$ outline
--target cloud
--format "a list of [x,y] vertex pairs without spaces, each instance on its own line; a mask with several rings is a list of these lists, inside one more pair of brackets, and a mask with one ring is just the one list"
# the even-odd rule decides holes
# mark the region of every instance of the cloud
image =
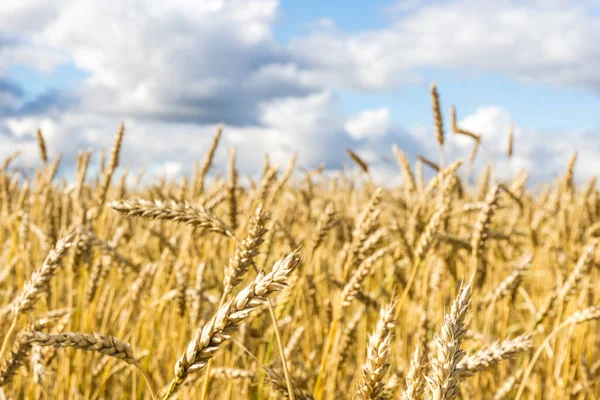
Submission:
[[[67,62],[68,56],[63,52],[43,43],[37,42],[22,36],[19,32],[10,31],[10,28],[14,22],[10,17],[10,12],[6,12],[1,8],[5,6],[3,2],[0,6],[0,22],[2,27],[0,30],[0,77],[6,74],[11,67],[17,65],[27,65],[43,72],[52,72],[59,64]],[[16,4],[19,2],[10,2]]]
[[330,84],[341,88],[368,91],[390,89],[406,82],[420,79],[419,69],[433,67],[450,69],[467,73],[497,72],[507,74],[521,80],[580,87],[600,91],[600,76],[597,72],[600,62],[600,51],[590,38],[600,38],[600,15],[589,12],[589,6],[582,2],[554,1],[549,2],[500,0],[481,2],[474,0],[461,0],[449,2],[428,2],[419,7],[402,8],[395,13],[391,6],[391,23],[389,27],[348,34],[341,32],[318,32],[308,37],[295,38],[291,43],[292,52],[309,67],[302,73],[313,83]]
[[347,121],[345,126],[346,130],[352,137],[357,139],[368,138],[375,139],[384,135],[389,131],[391,122],[389,109],[384,107],[376,110],[367,110],[352,118]]
[[19,85],[14,82],[4,79],[0,79],[0,116],[8,114],[16,107],[18,100],[22,97],[24,93],[22,89]]
[[39,14],[44,10],[31,7],[13,7],[5,13],[0,11],[0,23],[8,22],[8,18],[27,15],[43,21],[37,31],[28,26],[8,25],[15,34],[26,34],[32,42],[55,49],[59,53],[67,53],[76,67],[90,74],[82,88],[80,101],[82,108],[99,114],[202,124],[212,124],[222,121],[236,125],[255,124],[259,106],[263,102],[277,97],[307,95],[321,89],[298,81],[291,55],[272,38],[271,27],[277,15],[278,2],[270,0],[197,2],[181,0],[166,3],[158,0],[108,3],[97,0],[59,0],[55,4],[54,12],[42,18]]
[[[578,151],[579,161],[576,170],[576,179],[582,182],[592,177],[600,167],[600,161],[597,156],[600,151],[600,135],[595,131],[573,129],[565,132],[547,131],[542,131],[532,127],[515,125],[514,132],[514,153],[511,159],[507,158],[508,142],[508,133],[513,120],[509,111],[499,106],[483,106],[458,121],[458,125],[473,132],[481,134],[482,142],[475,164],[475,170],[481,170],[490,160],[494,162],[496,179],[509,179],[522,170],[526,170],[530,175],[531,182],[538,183],[560,175],[564,173],[569,159],[574,151]],[[470,154],[473,141],[469,138],[463,136],[451,135],[448,144],[456,156],[464,156],[466,161]]]

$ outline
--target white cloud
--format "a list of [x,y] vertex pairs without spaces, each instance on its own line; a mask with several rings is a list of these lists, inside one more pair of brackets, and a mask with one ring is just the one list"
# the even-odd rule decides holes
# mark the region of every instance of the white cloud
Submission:
[[304,73],[313,82],[363,90],[384,90],[407,81],[419,78],[416,71],[428,67],[459,69],[463,72],[499,72],[508,74],[519,79],[590,88],[600,91],[600,77],[597,72],[600,61],[600,52],[592,38],[600,38],[600,17],[587,12],[586,5],[580,2],[556,1],[551,2],[499,0],[483,2],[475,0],[458,0],[460,1],[423,3],[422,7],[410,7],[392,15],[391,27],[348,34],[341,32],[320,32],[308,37],[293,39],[291,46],[293,53],[311,66]]
[[183,169],[183,166],[181,162],[169,161],[164,163],[160,171],[159,170],[159,174],[163,174],[168,178],[175,178],[180,175]]
[[36,45],[32,43],[21,43],[18,40],[3,42],[0,37],[0,77],[8,72],[9,68],[14,65],[26,65],[45,73],[49,73],[54,71],[56,67],[67,62],[69,58],[64,52],[42,45]]
[[379,137],[383,136],[389,131],[391,123],[390,112],[388,108],[383,107],[383,108],[372,110],[365,110],[358,115],[349,119],[346,123],[345,126],[346,131],[355,139],[370,139],[374,140]]
[[[540,131],[533,127],[521,126],[517,123],[514,132],[514,153],[511,159],[507,158],[508,142],[508,133],[513,119],[510,113],[501,107],[495,106],[485,106],[479,108],[473,113],[458,121],[459,126],[482,135],[482,142],[475,164],[475,170],[481,170],[490,160],[494,162],[495,174],[498,179],[508,179],[521,170],[529,171],[532,181],[537,182],[562,174],[565,170],[569,159],[574,151],[578,150],[579,158],[576,170],[576,177],[580,182],[588,179],[600,169],[600,161],[597,156],[600,151],[600,134],[578,130],[559,132]],[[455,150],[454,156],[462,156],[468,161],[473,141],[469,138],[463,136],[451,135],[448,145]]]

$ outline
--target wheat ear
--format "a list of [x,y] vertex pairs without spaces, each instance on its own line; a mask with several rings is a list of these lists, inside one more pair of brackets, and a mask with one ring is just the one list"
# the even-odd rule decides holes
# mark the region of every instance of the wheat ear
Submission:
[[462,342],[467,329],[465,325],[465,319],[468,312],[471,298],[471,282],[468,283],[462,287],[456,299],[452,305],[450,313],[446,314],[442,328],[441,335],[436,336],[436,341],[437,355],[431,360],[432,366],[432,375],[426,377],[429,389],[433,400],[450,400],[456,397],[458,393],[458,385],[460,381],[461,370],[458,366],[466,353],[462,349]]
[[164,399],[170,398],[180,387],[191,373],[196,373],[204,368],[222,344],[230,338],[229,333],[245,320],[255,309],[265,304],[269,295],[286,287],[290,273],[297,267],[301,260],[297,250],[276,262],[271,272],[267,274],[261,271],[251,283],[233,298],[223,304],[203,329],[197,331],[195,336],[188,345],[186,350],[175,365],[174,372],[175,376],[170,385]]
[[383,389],[385,384],[384,377],[390,365],[388,361],[393,330],[395,325],[394,318],[395,300],[381,308],[379,319],[375,331],[370,337],[367,352],[367,358],[362,367],[363,373],[362,380],[357,389],[355,396],[355,400],[365,400],[378,399],[380,394]]
[[232,229],[220,219],[212,214],[203,206],[194,206],[186,202],[153,200],[137,199],[133,198],[131,199],[113,201],[108,204],[109,207],[128,216],[137,217],[142,217],[161,220],[170,220],[187,224],[192,226],[201,228],[230,237],[235,238],[235,235]]
[[421,400],[424,396],[426,385],[425,376],[427,368],[427,362],[426,357],[423,357],[424,353],[420,346],[418,344],[411,360],[410,367],[406,376],[406,387],[401,396],[401,400]]
[[40,156],[44,164],[48,164],[48,158],[46,144],[40,128],[38,128],[36,132],[37,136],[38,145],[40,153]]
[[507,339],[501,343],[497,342],[471,355],[466,356],[457,366],[461,371],[462,376],[467,377],[471,376],[479,372],[493,368],[498,365],[500,361],[510,359],[522,352],[529,350],[532,346],[531,335],[523,335],[513,339]]

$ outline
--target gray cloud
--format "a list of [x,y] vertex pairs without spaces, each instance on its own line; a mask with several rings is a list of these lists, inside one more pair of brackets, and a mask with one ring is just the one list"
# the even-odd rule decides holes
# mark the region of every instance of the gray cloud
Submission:
[[14,82],[4,79],[0,79],[0,116],[10,115],[16,106],[17,101],[23,96],[24,92],[20,85]]
[[[292,55],[272,38],[271,25],[276,17],[277,1],[215,1],[198,4],[181,1],[168,2],[150,1],[141,5],[134,2],[108,3],[97,0],[62,0],[57,2],[54,17],[46,20],[39,31],[23,30],[35,40],[69,54],[76,65],[91,75],[81,90],[81,105],[83,109],[106,115],[202,124],[210,124],[222,121],[234,125],[256,124],[260,104],[276,97],[303,96],[319,91],[320,87],[303,84],[297,79]],[[12,26],[18,32],[20,28]]]

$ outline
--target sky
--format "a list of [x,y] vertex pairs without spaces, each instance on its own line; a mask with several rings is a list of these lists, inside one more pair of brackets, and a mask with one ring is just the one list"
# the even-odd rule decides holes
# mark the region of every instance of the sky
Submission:
[[[414,161],[418,154],[437,159],[440,151],[435,140],[429,90],[432,81],[438,85],[447,136],[446,157],[469,157],[471,141],[451,135],[449,106],[456,106],[459,126],[481,134],[484,142],[476,161],[475,171],[494,161],[496,178],[505,180],[525,168],[534,182],[545,182],[562,173],[573,151],[578,150],[577,179],[584,182],[600,168],[600,9],[594,1],[538,0],[333,1],[249,0],[124,0],[6,0],[0,3],[0,159],[21,150],[14,167],[28,171],[40,164],[35,131],[41,127],[52,158],[63,152],[62,174],[72,176],[77,150],[109,148],[121,121],[126,125],[122,162],[133,171],[145,167],[149,174],[175,176],[189,174],[195,161],[202,160],[219,122],[225,125],[222,145],[217,154],[217,170],[224,167],[228,147],[238,148],[238,165],[244,174],[259,173],[266,152],[273,163],[284,166],[295,151],[303,168],[314,168],[324,163],[326,170],[352,169],[345,150],[350,147],[370,164],[374,181],[385,183],[402,182],[390,148],[395,144]],[[510,160],[506,157],[507,137],[511,123],[515,126],[515,153]]]

